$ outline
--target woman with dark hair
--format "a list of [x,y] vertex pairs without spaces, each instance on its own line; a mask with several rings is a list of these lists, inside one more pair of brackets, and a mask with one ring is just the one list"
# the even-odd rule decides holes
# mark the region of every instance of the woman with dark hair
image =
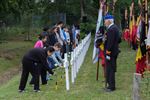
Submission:
[[55,31],[56,33],[57,28],[53,27],[48,34],[47,41],[46,42],[48,46],[54,46],[54,44],[58,42],[57,37]]
[[60,36],[59,32],[59,28],[55,26],[54,28],[54,32],[56,35],[58,41],[61,45],[62,46],[63,45],[63,41],[61,37]]

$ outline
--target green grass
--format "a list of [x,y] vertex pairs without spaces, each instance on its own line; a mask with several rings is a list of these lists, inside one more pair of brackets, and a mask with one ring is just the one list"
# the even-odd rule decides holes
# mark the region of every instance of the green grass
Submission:
[[3,62],[1,63],[0,64],[0,74],[1,74],[11,68],[21,67],[19,66],[21,59],[19,58],[21,58],[25,51],[26,52],[29,48],[33,47],[33,42],[17,41],[10,41],[2,43],[0,45],[0,62]]
[[58,77],[57,75],[58,85],[58,90],[55,89],[56,75],[51,78],[54,79],[49,81],[49,85],[45,86],[41,86],[41,88],[42,92],[38,93],[34,93],[32,89],[34,87],[27,85],[26,90],[29,92],[23,93],[18,93],[17,91],[20,78],[20,73],[7,82],[5,85],[0,86],[0,100],[131,100],[132,98],[132,84],[133,74],[135,71],[135,63],[134,65],[135,59],[135,52],[130,49],[129,49],[127,44],[123,42],[121,45],[121,52],[118,58],[118,63],[116,77],[116,84],[117,90],[111,93],[107,93],[103,92],[102,88],[104,88],[104,83],[101,81],[105,79],[102,76],[102,68],[100,67],[99,81],[96,81],[96,64],[92,64],[91,58],[92,58],[93,45],[91,45],[88,52],[87,53],[86,58],[83,65],[82,65],[80,70],[75,81],[75,84],[71,84],[71,87],[69,91],[65,91],[65,78],[61,84],[60,79],[60,75],[62,75],[63,71],[57,70],[57,73],[59,73]]

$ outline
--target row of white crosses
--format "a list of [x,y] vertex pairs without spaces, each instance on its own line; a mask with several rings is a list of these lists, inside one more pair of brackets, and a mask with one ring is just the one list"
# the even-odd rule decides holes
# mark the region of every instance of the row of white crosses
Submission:
[[[81,42],[73,51],[71,54],[71,58],[70,62],[71,68],[71,82],[74,83],[77,76],[77,72],[78,73],[81,66],[84,60],[86,54],[90,45],[91,39],[91,33],[87,35]],[[65,54],[65,59],[64,63],[66,80],[66,90],[69,90],[70,89],[69,80],[69,71],[68,66],[69,68],[69,63],[67,54]]]

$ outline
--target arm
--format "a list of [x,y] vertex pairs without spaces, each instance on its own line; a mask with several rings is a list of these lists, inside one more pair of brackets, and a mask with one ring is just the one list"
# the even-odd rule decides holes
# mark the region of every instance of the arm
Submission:
[[47,57],[43,54],[41,54],[40,56],[39,54],[40,60],[44,68],[51,74],[55,73],[50,69],[50,68],[47,61]]
[[60,36],[63,41],[65,40],[65,38],[61,29],[59,29],[60,33]]
[[60,51],[58,51],[57,50],[56,55],[61,62],[62,64],[64,61],[60,55]]
[[56,65],[57,63],[60,67],[61,65],[57,59],[56,56],[55,52],[51,57],[53,57],[51,58],[55,61]]

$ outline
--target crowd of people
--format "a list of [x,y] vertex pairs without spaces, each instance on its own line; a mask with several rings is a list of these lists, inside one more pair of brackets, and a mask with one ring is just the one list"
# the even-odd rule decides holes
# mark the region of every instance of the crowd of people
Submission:
[[70,28],[67,26],[61,21],[52,27],[49,27],[47,26],[43,28],[43,32],[38,35],[38,39],[37,41],[31,50],[30,50],[23,56],[22,63],[22,73],[18,92],[24,92],[25,90],[25,89],[29,75],[29,72],[32,76],[32,78],[29,84],[32,85],[34,85],[34,91],[36,92],[40,92],[40,82],[39,80],[41,75],[41,79],[42,85],[46,85],[48,80],[47,75],[51,74],[52,75],[54,74],[53,69],[57,68],[58,67],[63,67],[64,58],[64,54],[66,53],[70,54],[71,51],[78,45],[80,38],[80,30],[78,25],[74,25]]

